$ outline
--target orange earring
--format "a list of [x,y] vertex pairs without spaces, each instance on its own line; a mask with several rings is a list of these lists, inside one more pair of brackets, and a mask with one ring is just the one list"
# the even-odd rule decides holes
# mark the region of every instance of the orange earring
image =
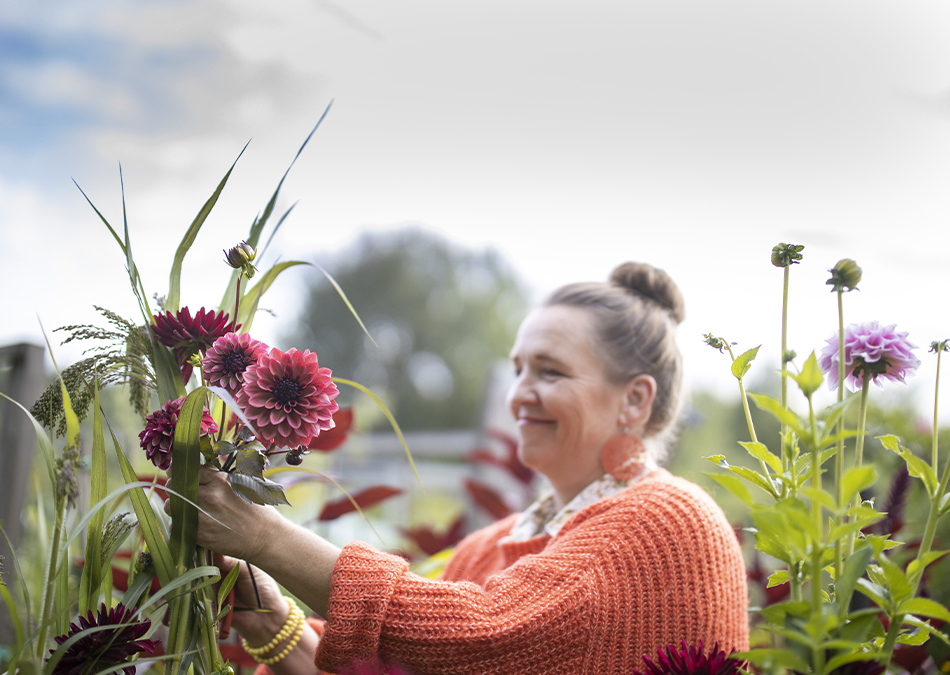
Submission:
[[616,435],[609,439],[602,450],[601,459],[604,470],[619,482],[628,482],[642,475],[646,469],[645,465],[647,457],[644,445],[638,437],[624,433]]

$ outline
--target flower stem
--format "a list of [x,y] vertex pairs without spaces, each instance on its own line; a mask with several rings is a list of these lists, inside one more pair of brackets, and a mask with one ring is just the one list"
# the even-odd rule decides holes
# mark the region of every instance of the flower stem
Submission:
[[[820,617],[822,612],[822,520],[822,507],[818,499],[812,499],[811,504],[816,536],[812,546],[811,613],[812,617]],[[822,487],[820,459],[821,454],[818,439],[817,425],[812,396],[808,395],[809,419],[811,434],[812,466],[812,484],[815,491],[820,491]],[[812,658],[813,662],[813,672],[820,673],[824,666],[825,655],[823,646],[816,646],[813,650]]]
[[932,441],[932,466],[935,476],[938,472],[938,407],[939,385],[941,359],[942,349],[937,349],[936,380],[934,400],[934,415]]
[[234,316],[232,320],[232,324],[236,326],[237,325],[239,308],[240,304],[241,294],[241,283],[243,274],[239,274],[237,278],[236,285],[235,307]]
[[[843,401],[844,395],[845,361],[845,345],[843,311],[843,290],[839,289],[837,293],[838,315],[838,339],[839,344],[837,400],[839,404]],[[836,503],[839,508],[843,508],[843,476],[844,440],[842,434],[844,427],[844,415],[842,415],[836,426],[836,431],[839,436],[837,444],[835,467],[835,485]],[[843,562],[842,555],[842,543],[840,539],[835,540],[835,579],[839,579],[841,574]]]
[[[752,418],[744,385],[743,379],[739,376],[738,380],[741,398],[744,412],[750,436],[752,442],[758,442]],[[763,460],[760,460],[760,466],[767,481],[771,484],[772,480],[770,473],[767,466]],[[731,348],[727,345],[726,347],[734,363],[736,358]]]
[[59,568],[58,560],[63,528],[69,501],[65,495],[58,495],[56,499],[56,509],[54,529],[46,583],[43,596],[43,604],[42,611],[39,617],[39,632],[37,646],[37,657],[46,658],[46,641],[55,589],[56,575]]
[[[781,404],[784,409],[788,409],[787,396],[788,383],[787,354],[788,295],[790,272],[790,265],[784,267],[783,304],[782,319],[781,352]],[[789,470],[789,461],[786,455],[785,446],[788,430],[787,425],[783,422],[781,429],[780,456],[783,474]],[[787,492],[787,487],[783,485],[782,492],[784,497]]]
[[[859,414],[855,453],[855,468],[860,467],[863,462],[863,451],[865,435],[868,403],[868,395],[871,378],[865,373],[863,378],[860,402],[859,405]],[[856,534],[852,532],[848,535],[847,548],[847,555],[850,556],[854,553],[854,546]],[[860,493],[855,496],[854,507],[859,507],[861,503],[861,497]]]

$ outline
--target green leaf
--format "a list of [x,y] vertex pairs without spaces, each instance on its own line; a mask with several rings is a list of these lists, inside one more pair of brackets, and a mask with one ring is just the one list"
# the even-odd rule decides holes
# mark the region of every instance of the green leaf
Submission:
[[790,581],[789,573],[788,570],[779,570],[769,575],[767,588],[769,588],[787,583]]
[[849,469],[845,474],[842,480],[843,501],[839,506],[844,509],[853,499],[857,494],[874,484],[877,479],[877,474],[874,465],[863,465],[865,466],[856,467]]
[[258,442],[248,443],[236,448],[233,453],[234,457],[234,472],[249,477],[255,477],[262,478],[267,459],[263,451],[264,449],[262,444]]
[[825,427],[829,430],[833,429],[848,408],[856,399],[856,397],[849,397],[827,408],[825,412],[824,419]]
[[380,408],[389,421],[402,445],[408,460],[420,485],[424,493],[424,487],[409,450],[401,429],[392,414],[379,397],[366,387],[354,381],[333,377],[332,381],[336,383],[350,386],[359,390],[370,397]]
[[811,672],[809,665],[800,657],[790,651],[779,649],[757,649],[735,654],[733,658],[746,660],[764,670],[768,671],[777,667],[788,668],[803,673]]
[[280,484],[265,478],[246,475],[234,472],[229,475],[230,483],[233,491],[250,503],[262,505],[274,505],[281,504],[290,505],[285,496],[283,488]]
[[719,454],[719,455],[706,456],[702,458],[705,459],[725,468],[728,468],[728,461],[727,463],[724,455]]
[[852,652],[836,656],[829,660],[822,671],[823,675],[831,673],[842,666],[852,662],[863,661],[873,661],[879,658],[880,654],[876,652]]
[[[85,559],[80,582],[79,607],[79,615],[85,615],[89,610],[97,607],[99,591],[102,578],[101,548],[101,535],[105,517],[104,512],[99,511],[90,523],[87,533]],[[97,381],[94,385],[93,418],[93,439],[91,455],[90,500],[90,508],[96,503],[105,498],[108,493],[106,455],[101,412],[99,402],[99,389]]]
[[900,454],[899,438],[891,434],[874,437],[880,441],[885,448],[894,452]]
[[[201,452],[200,437],[205,399],[205,392],[202,387],[188,395],[182,405],[175,431],[172,455],[173,470],[171,481],[172,489],[193,502],[197,501]],[[173,557],[180,572],[191,566],[186,562],[193,554],[197,542],[198,510],[179,496],[171,495],[170,500],[170,513],[172,520],[172,530],[170,548]]]
[[[291,267],[311,264],[303,261],[288,261],[286,262],[278,263],[271,267],[260,279],[244,296],[242,300],[237,321],[241,324],[241,332],[249,332],[258,308],[260,299],[276,279],[280,273]],[[231,308],[233,312],[233,303]]]
[[856,584],[863,575],[867,566],[871,560],[873,552],[870,547],[865,547],[855,551],[846,561],[841,576],[835,583],[835,593],[839,616],[847,613]]
[[151,361],[154,367],[159,400],[163,403],[185,396],[186,392],[176,358],[170,350],[159,342],[151,330],[149,332],[151,351]]
[[950,645],[950,638],[942,631],[936,628],[926,621],[925,621],[909,615],[904,617],[903,622],[916,627],[919,632],[925,633],[929,636],[934,636],[938,638],[948,645]]
[[879,561],[880,566],[886,579],[889,595],[894,604],[898,605],[914,594],[914,588],[901,568],[897,565],[882,557]]
[[814,351],[813,351],[803,365],[800,374],[795,374],[789,373],[790,377],[795,380],[803,394],[808,398],[820,387],[824,379]]
[[747,442],[739,441],[739,444],[745,448],[753,458],[765,463],[775,472],[781,473],[782,469],[781,459],[770,451],[763,443],[757,441],[751,442]]
[[932,618],[939,619],[945,622],[950,622],[950,612],[947,608],[933,600],[927,598],[915,597],[904,601],[899,605],[898,613],[910,614]]
[[933,496],[936,492],[938,485],[936,476],[932,468],[922,459],[914,455],[911,451],[897,443],[896,437],[889,435],[887,436],[877,437],[887,449],[891,450],[904,459],[909,471],[910,475],[922,479],[929,494]]
[[806,487],[801,489],[800,493],[812,501],[817,502],[832,513],[837,513],[837,507],[835,501],[834,496],[824,490],[811,487]]
[[183,259],[193,244],[198,233],[210,212],[216,203],[238,160],[246,148],[246,144],[225,175],[219,183],[216,189],[199,211],[188,229],[179,245],[174,258],[170,274],[169,292],[165,302],[165,309],[174,313],[178,311],[180,300],[180,284]]
[[760,345],[745,352],[735,359],[731,368],[732,374],[740,381],[751,366],[751,362],[755,359],[758,351],[761,345]]
[[800,438],[804,438],[808,433],[797,414],[790,410],[783,407],[779,401],[772,397],[764,394],[760,394],[749,392],[749,396],[760,410],[768,413],[777,419],[781,423],[787,426]]
[[11,593],[5,584],[0,584],[0,596],[3,600],[13,624],[17,650],[22,649],[24,642],[24,637],[23,626],[15,603]]
[[802,618],[807,617],[810,607],[808,601],[786,601],[773,604],[761,610],[761,613],[769,623],[780,625],[784,624],[788,615]]
[[40,448],[47,466],[51,486],[55,489],[56,480],[55,475],[55,453],[49,437],[43,427],[23,405],[0,392],[0,396],[9,401],[21,409],[28,417],[33,426],[38,445]]
[[240,571],[241,562],[237,561],[228,574],[223,580],[218,591],[219,605],[226,598],[237,581]]
[[931,551],[926,554],[920,559],[915,559],[908,564],[907,571],[908,577],[912,578],[936,560],[950,552],[947,550],[943,550],[939,551]]
[[723,487],[747,505],[751,506],[754,502],[754,499],[743,481],[735,476],[727,474],[715,474],[707,473],[706,475]]

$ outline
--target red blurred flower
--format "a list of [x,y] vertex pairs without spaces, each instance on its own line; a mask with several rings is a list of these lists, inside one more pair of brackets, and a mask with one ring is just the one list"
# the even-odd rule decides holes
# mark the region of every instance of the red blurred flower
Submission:
[[688,648],[684,639],[679,650],[669,643],[665,648],[657,650],[658,658],[655,664],[647,656],[643,656],[647,670],[641,671],[634,669],[634,675],[734,675],[738,674],[744,662],[728,658],[729,654],[719,648],[718,642],[715,644],[709,654],[705,654],[702,641],[698,641],[698,647],[691,644]]
[[187,383],[191,376],[194,367],[187,361],[195,354],[205,351],[220,337],[241,327],[228,322],[229,315],[213,311],[207,312],[203,307],[192,317],[189,307],[182,307],[174,317],[170,311],[154,316],[155,322],[151,327],[159,342],[175,350],[176,357],[182,376],[183,382]]
[[[165,470],[171,465],[172,447],[175,431],[183,402],[186,398],[182,397],[174,400],[165,402],[160,410],[154,412],[146,418],[146,426],[139,435],[141,447],[146,451],[146,456],[158,469]],[[204,409],[201,425],[201,435],[218,432],[218,428],[207,409]]]
[[281,447],[308,446],[315,437],[334,426],[332,415],[340,409],[335,400],[339,392],[331,377],[331,369],[319,367],[317,354],[306,350],[302,352],[293,347],[285,353],[274,347],[268,354],[262,356],[256,365],[251,366],[244,372],[244,385],[237,395],[237,401],[256,430],[259,440],[274,443]]
[[207,351],[202,364],[203,371],[208,384],[224,388],[234,397],[243,385],[245,370],[256,363],[269,349],[267,345],[250,337],[248,333],[238,334],[231,332],[217,339]]
[[332,415],[334,425],[331,429],[323,431],[320,435],[316,437],[308,444],[307,449],[325,452],[335,450],[346,442],[348,435],[353,423],[354,415],[352,406],[348,407],[342,408]]
[[[97,672],[128,662],[129,658],[140,652],[154,653],[160,642],[153,640],[141,639],[149,630],[150,622],[146,617],[136,622],[134,608],[127,608],[120,603],[109,611],[104,603],[100,607],[96,617],[90,609],[86,617],[80,616],[78,620],[79,624],[71,623],[69,633],[54,638],[59,646],[76,634],[93,627],[115,626],[114,628],[92,632],[80,638],[68,648],[53,670],[53,675],[81,675],[88,672]],[[136,671],[134,664],[122,669],[125,675],[134,675]]]

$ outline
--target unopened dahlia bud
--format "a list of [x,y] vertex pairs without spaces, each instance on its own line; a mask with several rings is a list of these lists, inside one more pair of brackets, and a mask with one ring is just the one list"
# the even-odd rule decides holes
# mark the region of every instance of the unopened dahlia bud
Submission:
[[800,252],[803,250],[804,246],[781,243],[773,247],[771,254],[771,263],[777,267],[788,267],[793,264],[797,264],[803,257]]
[[236,246],[230,249],[225,250],[226,260],[227,264],[236,269],[242,269],[256,258],[256,250],[244,241],[242,241]]
[[832,285],[834,291],[855,290],[862,277],[862,271],[855,261],[848,259],[841,259],[830,271],[831,277],[825,284]]

